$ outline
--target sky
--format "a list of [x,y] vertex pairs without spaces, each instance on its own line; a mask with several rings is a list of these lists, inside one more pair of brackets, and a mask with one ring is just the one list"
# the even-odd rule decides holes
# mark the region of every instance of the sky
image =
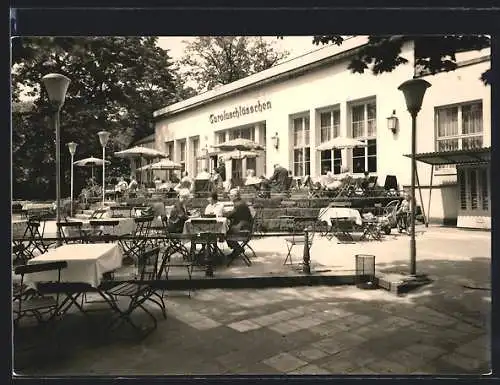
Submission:
[[[269,36],[263,38],[270,42],[274,42],[275,47],[282,50],[287,50],[290,54],[287,59],[291,59],[316,49],[321,48],[321,45],[317,46],[312,43],[313,37],[311,36],[286,36],[278,40],[276,36]],[[158,44],[161,48],[170,50],[170,54],[175,61],[183,57],[185,44],[182,42],[192,40],[196,37],[188,36],[190,37],[174,36],[168,36],[170,37],[163,36],[158,38]]]

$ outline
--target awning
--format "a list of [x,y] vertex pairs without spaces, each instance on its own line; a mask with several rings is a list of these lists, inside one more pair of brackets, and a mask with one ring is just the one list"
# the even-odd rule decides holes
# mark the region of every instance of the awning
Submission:
[[[431,165],[444,165],[467,164],[489,163],[491,158],[490,146],[486,148],[481,148],[461,150],[432,152],[416,154],[415,155],[416,160]],[[405,154],[404,156],[411,158],[411,154]]]

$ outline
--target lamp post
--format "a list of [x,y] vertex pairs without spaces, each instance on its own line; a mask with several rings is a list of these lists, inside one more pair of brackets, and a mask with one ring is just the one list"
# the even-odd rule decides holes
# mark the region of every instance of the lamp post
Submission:
[[106,131],[99,131],[98,134],[101,146],[102,146],[102,156],[103,160],[102,169],[102,205],[104,208],[105,200],[105,151],[106,145],[109,139],[110,133]]
[[[56,220],[59,225],[60,222],[60,111],[64,103],[66,94],[70,81],[71,80],[64,75],[53,73],[42,76],[42,81],[47,92],[51,104],[53,116],[52,123],[56,138]],[[60,229],[57,225],[57,246],[61,245]]]
[[411,79],[401,84],[398,89],[404,93],[407,108],[411,115],[412,119],[411,142],[411,192],[410,192],[412,201],[411,208],[410,261],[410,274],[415,277],[416,273],[416,251],[415,228],[415,220],[416,202],[415,195],[416,173],[416,160],[415,156],[416,150],[416,119],[421,107],[424,95],[426,91],[431,85],[430,83],[422,79]]
[[70,205],[70,216],[73,216],[73,194],[74,188],[73,190],[74,182],[74,175],[73,171],[74,167],[73,163],[76,150],[77,146],[77,143],[73,142],[68,142],[67,145],[69,151],[71,156],[71,190],[70,196],[71,200]]

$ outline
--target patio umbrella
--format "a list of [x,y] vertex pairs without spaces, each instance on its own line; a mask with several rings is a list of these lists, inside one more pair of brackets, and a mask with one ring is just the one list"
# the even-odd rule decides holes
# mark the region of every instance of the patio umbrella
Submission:
[[149,170],[179,170],[183,168],[180,164],[176,163],[169,159],[162,159],[161,161],[154,163],[146,165],[137,169],[138,171]]
[[235,151],[225,152],[227,153],[222,153],[221,156],[225,161],[233,159],[256,158],[259,154],[257,152],[251,151],[247,151],[233,150]]
[[157,158],[165,158],[169,156],[166,153],[153,149],[145,147],[136,146],[131,148],[121,151],[113,153],[116,156],[122,158],[127,158],[131,159],[136,158],[152,159]]
[[[103,162],[103,160],[92,156],[91,157],[78,160],[72,163],[76,166],[81,167],[91,167],[92,171],[92,182],[94,179],[94,166],[102,166]],[[106,165],[110,164],[112,162],[105,160]]]
[[320,145],[316,147],[316,150],[322,151],[336,149],[352,148],[359,147],[366,147],[367,145],[366,143],[353,138],[345,137],[337,137]]
[[241,151],[264,150],[265,148],[261,145],[251,140],[242,138],[235,138],[237,139],[230,140],[226,142],[214,145],[211,147],[217,148],[223,151],[235,151],[233,150]]

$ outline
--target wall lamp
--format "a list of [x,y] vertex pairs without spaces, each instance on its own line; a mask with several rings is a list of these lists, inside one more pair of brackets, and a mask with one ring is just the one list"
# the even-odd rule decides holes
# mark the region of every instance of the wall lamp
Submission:
[[271,137],[272,142],[275,149],[278,149],[279,147],[279,137],[277,131],[274,136]]
[[398,129],[398,119],[396,115],[396,111],[394,110],[393,109],[392,115],[388,117],[387,118],[387,123],[388,129],[392,131],[393,134],[396,134]]

